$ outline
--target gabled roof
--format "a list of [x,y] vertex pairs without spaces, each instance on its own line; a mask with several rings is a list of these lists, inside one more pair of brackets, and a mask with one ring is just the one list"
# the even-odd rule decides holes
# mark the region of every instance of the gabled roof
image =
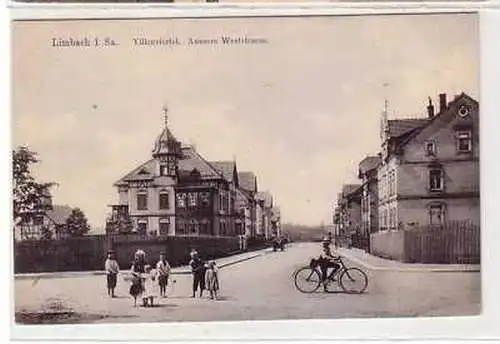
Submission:
[[344,184],[342,188],[342,195],[345,197],[350,195],[356,192],[361,186],[361,184]]
[[377,168],[380,163],[381,160],[379,156],[366,156],[359,164],[359,172],[360,174],[364,174],[376,168]]
[[240,188],[241,188],[247,191],[253,192],[257,192],[257,179],[254,173],[252,172],[239,172],[238,175],[239,182]]
[[195,168],[200,174],[201,178],[208,179],[222,179],[223,177],[220,172],[216,169],[207,161],[191,146],[182,147],[183,158],[179,162],[179,171],[187,171],[192,172]]
[[67,219],[70,215],[71,214],[73,209],[70,207],[66,205],[54,205],[51,210],[50,210],[46,212],[46,216],[53,221],[56,225],[61,225],[65,224]]
[[256,197],[256,199],[261,200],[264,202],[264,207],[269,208],[273,207],[272,206],[273,200],[272,196],[269,192],[265,191],[267,192],[257,192]]
[[221,173],[224,178],[230,182],[234,182],[236,185],[238,181],[238,177],[236,173],[235,174],[236,168],[236,163],[233,161],[210,161],[209,163],[219,172]]
[[418,128],[422,127],[428,123],[430,119],[428,118],[420,118],[416,119],[396,119],[388,120],[389,137],[393,138],[397,138],[407,134]]
[[443,114],[448,113],[448,110],[453,107],[456,103],[466,99],[476,104],[479,102],[465,93],[463,92],[459,95],[455,96],[453,100],[448,103],[445,109],[437,114],[431,118],[426,120],[426,122],[415,130],[408,134],[404,139],[399,142],[398,147],[403,147],[413,138],[417,135],[424,129],[429,126],[442,116]]
[[150,159],[133,170],[120,179],[114,184],[115,186],[125,184],[130,181],[148,180],[152,180],[154,177],[155,159]]

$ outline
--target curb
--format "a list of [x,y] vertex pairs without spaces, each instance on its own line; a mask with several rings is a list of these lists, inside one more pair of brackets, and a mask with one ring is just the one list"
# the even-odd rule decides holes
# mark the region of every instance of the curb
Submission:
[[436,273],[445,272],[481,272],[480,267],[472,266],[466,266],[454,268],[444,267],[407,267],[386,267],[374,266],[358,258],[348,254],[341,252],[341,255],[345,258],[352,261],[357,264],[360,265],[369,270],[376,271],[382,271],[405,272],[432,272]]
[[[66,278],[91,275],[92,276],[103,276],[107,273],[104,271],[75,271],[71,272],[53,272],[35,273],[31,273],[14,275],[14,279],[29,279],[52,278]],[[219,268],[223,268],[256,258],[263,255],[265,253],[259,253],[250,256],[234,260],[220,265]],[[179,269],[181,270],[171,272],[171,275],[186,275],[191,274],[191,271],[186,269]]]

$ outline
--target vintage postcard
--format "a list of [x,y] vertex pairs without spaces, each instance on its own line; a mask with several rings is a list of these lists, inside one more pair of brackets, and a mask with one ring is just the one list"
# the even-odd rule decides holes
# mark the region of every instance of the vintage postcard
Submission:
[[480,161],[479,20],[477,12],[440,14],[89,20],[17,20],[12,23],[13,88],[12,119],[14,305],[16,325],[141,323],[167,322],[476,316],[481,314],[480,229]]

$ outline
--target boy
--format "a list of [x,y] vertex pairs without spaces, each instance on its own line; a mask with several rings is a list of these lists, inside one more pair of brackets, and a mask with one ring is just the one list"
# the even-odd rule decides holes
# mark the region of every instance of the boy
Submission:
[[117,260],[116,261],[115,251],[109,249],[108,253],[107,258],[105,262],[105,269],[107,277],[107,282],[108,296],[115,297],[115,293],[114,291],[116,287],[117,281],[117,275],[119,272],[119,266]]
[[332,275],[340,268],[340,265],[334,261],[339,258],[333,254],[330,248],[330,241],[328,238],[324,238],[322,244],[322,252],[318,260],[322,274],[322,279],[324,291],[327,291],[328,268],[332,268],[334,270],[329,274]]
[[160,259],[157,263],[156,268],[157,271],[158,281],[160,288],[160,296],[163,297],[167,297],[166,292],[166,288],[168,284],[168,281],[171,270],[171,268],[167,260],[166,259],[166,254],[164,251],[160,252]]

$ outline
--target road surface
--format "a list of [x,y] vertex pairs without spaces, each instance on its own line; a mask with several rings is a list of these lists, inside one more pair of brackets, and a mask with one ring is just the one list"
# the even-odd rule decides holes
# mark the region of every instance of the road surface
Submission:
[[[302,294],[295,289],[292,279],[293,270],[308,263],[311,258],[318,255],[320,248],[319,244],[305,243],[294,243],[284,252],[268,251],[259,257],[226,267],[220,271],[221,287],[220,300],[214,301],[205,296],[201,298],[191,298],[191,275],[177,275],[169,298],[159,300],[159,306],[152,308],[133,307],[133,301],[128,295],[128,284],[119,278],[117,292],[118,298],[112,299],[107,296],[105,276],[82,276],[67,278],[19,279],[15,280],[15,299],[16,319],[25,322],[39,322],[38,314],[42,311],[49,314],[43,319],[48,323],[75,322],[85,323],[134,322],[259,320],[329,318],[436,316],[443,315],[471,315],[480,313],[480,272],[418,272],[366,271],[369,277],[369,285],[366,293],[359,295],[340,293],[325,293],[321,291],[311,294]],[[62,319],[59,314],[67,314],[67,320]],[[352,262],[347,262],[351,267],[356,265]]]

